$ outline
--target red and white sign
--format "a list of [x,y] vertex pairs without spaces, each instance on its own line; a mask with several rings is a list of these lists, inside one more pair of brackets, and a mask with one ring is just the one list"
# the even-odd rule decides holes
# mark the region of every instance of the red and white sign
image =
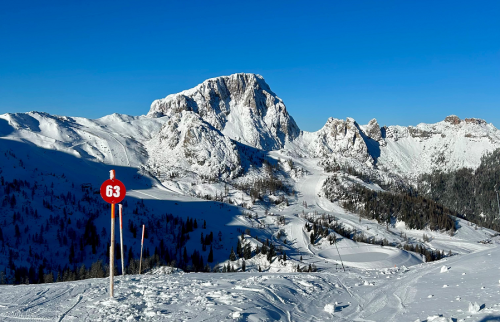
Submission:
[[120,203],[124,199],[126,194],[126,190],[124,184],[120,181],[116,179],[108,179],[101,185],[100,192],[101,196],[107,203],[114,204]]

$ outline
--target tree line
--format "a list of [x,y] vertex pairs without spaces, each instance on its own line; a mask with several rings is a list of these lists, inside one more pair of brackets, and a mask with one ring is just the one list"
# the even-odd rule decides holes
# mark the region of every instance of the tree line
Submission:
[[439,171],[435,171],[429,174],[420,175],[417,185],[420,194],[459,213],[458,216],[485,227],[500,231],[500,222],[497,220],[500,216],[497,195],[495,191],[495,184],[500,192],[500,148],[490,153],[484,155],[479,166],[476,170],[465,168],[447,172]]

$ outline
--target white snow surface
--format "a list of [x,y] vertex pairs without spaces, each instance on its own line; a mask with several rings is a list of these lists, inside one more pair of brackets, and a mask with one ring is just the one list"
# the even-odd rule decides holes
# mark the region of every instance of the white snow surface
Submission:
[[[218,321],[235,319],[242,321],[454,321],[494,321],[500,314],[499,290],[497,282],[498,261],[500,249],[496,243],[491,249],[445,259],[446,264],[452,268],[448,274],[439,274],[442,263],[438,262],[417,265],[406,268],[374,269],[349,269],[345,272],[331,268],[318,273],[191,273],[157,274],[117,276],[115,284],[115,297],[111,300],[108,293],[109,279],[94,279],[72,282],[36,285],[0,286],[0,316],[3,321],[32,320],[67,321]],[[442,284],[450,285],[443,289]]]
[[433,124],[420,124],[414,127],[389,126],[385,132],[385,146],[380,147],[380,156],[377,161],[382,169],[394,169],[400,174],[408,176],[414,176],[424,173],[428,173],[434,170],[454,170],[464,167],[476,169],[479,165],[481,156],[500,147],[500,131],[492,125],[478,119],[468,119],[462,120],[455,118],[456,122],[444,121]]
[[[153,103],[149,116],[135,117],[115,114],[94,120],[35,112],[0,115],[0,148],[3,156],[2,175],[7,180],[19,179],[55,182],[56,195],[69,191],[72,181],[78,185],[89,182],[96,186],[106,179],[110,168],[116,168],[118,177],[126,183],[129,203],[143,198],[154,220],[167,210],[177,216],[207,220],[207,231],[221,231],[223,237],[214,244],[215,263],[234,265],[238,273],[185,273],[167,268],[157,268],[146,274],[117,277],[114,300],[108,297],[109,279],[99,279],[38,285],[0,286],[0,319],[7,321],[29,320],[68,321],[216,321],[229,320],[252,321],[476,321],[499,318],[500,310],[498,275],[500,251],[498,238],[493,231],[472,226],[465,220],[457,219],[458,229],[454,237],[444,232],[407,229],[401,221],[388,227],[346,211],[322,196],[322,184],[329,176],[319,164],[326,159],[333,159],[410,177],[437,169],[447,170],[463,166],[477,167],[483,154],[500,146],[500,133],[493,125],[480,120],[450,118],[436,124],[421,124],[416,127],[390,127],[381,129],[375,119],[363,127],[352,120],[329,119],[324,128],[316,132],[300,132],[279,99],[266,87],[261,76],[246,74],[208,80],[195,88]],[[419,255],[393,247],[382,247],[356,242],[338,235],[336,246],[321,237],[313,246],[305,229],[306,217],[333,215],[339,222],[368,236],[398,244],[407,236],[410,242],[420,242],[424,233],[429,237],[427,247],[455,254],[440,261],[427,263]],[[205,179],[217,177],[251,182],[266,173],[253,160],[251,155],[264,155],[280,164],[288,160],[283,176],[296,192],[288,197],[288,205],[253,203],[247,192]],[[243,240],[254,248],[267,239],[286,250],[288,261],[273,258],[270,263],[262,254],[246,260],[246,272],[240,272],[243,260],[227,261],[229,249],[236,245],[238,236],[248,228]],[[197,195],[221,195],[225,188],[232,205],[198,199]],[[34,251],[55,255],[59,248],[34,247]],[[37,229],[51,213],[42,208],[40,222],[29,223]],[[189,253],[201,247],[197,237],[187,243]],[[320,272],[302,273],[296,270],[315,265]],[[98,222],[98,229],[110,226],[107,216]],[[128,233],[124,236],[136,249],[139,243]],[[28,245],[20,244],[16,251],[28,255]],[[153,250],[161,236],[148,240]],[[16,152],[18,159],[7,157],[7,150]],[[5,266],[7,256],[2,251],[0,266]],[[214,106],[212,92],[222,95]],[[255,108],[251,116],[246,115],[248,107]],[[278,216],[284,216],[285,224],[278,223]],[[477,243],[491,238],[492,244]],[[128,214],[136,222],[146,219],[132,216]],[[14,235],[4,230],[4,237]],[[370,189],[381,189],[372,183]]]

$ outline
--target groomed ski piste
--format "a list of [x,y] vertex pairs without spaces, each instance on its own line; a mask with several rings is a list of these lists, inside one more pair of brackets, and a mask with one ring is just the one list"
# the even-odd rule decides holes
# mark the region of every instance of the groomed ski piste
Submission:
[[[226,250],[235,245],[240,231],[250,229],[244,240],[254,244],[267,237],[285,249],[289,259],[285,263],[275,258],[271,264],[260,254],[246,261],[247,271],[234,273],[187,273],[162,267],[140,275],[117,276],[115,280],[115,298],[109,299],[109,278],[36,285],[0,286],[0,320],[9,321],[263,321],[493,321],[500,319],[500,273],[498,237],[492,237],[496,232],[471,226],[459,219],[457,232],[453,237],[444,232],[426,231],[405,229],[402,223],[387,227],[346,212],[341,207],[319,196],[322,183],[327,177],[315,159],[292,158],[294,162],[305,170],[305,175],[296,179],[295,188],[297,194],[287,207],[274,206],[267,210],[257,204],[250,211],[257,216],[251,219],[240,214],[248,209],[192,197],[186,193],[187,184],[154,181],[138,184],[128,191],[127,197],[142,199],[152,208],[164,209],[166,203],[174,215],[211,219],[225,237]],[[402,232],[410,238],[421,239],[424,233],[430,237],[429,247],[447,251],[451,250],[454,255],[435,262],[425,263],[421,256],[392,247],[358,243],[338,235],[336,247],[324,239],[312,246],[304,227],[306,221],[301,214],[330,213],[346,226],[362,230],[365,234],[394,241],[400,240]],[[113,158],[129,165],[130,156],[117,137],[116,144],[110,148]],[[310,264],[317,266],[318,272],[311,273],[294,271],[297,264],[304,268]],[[216,185],[201,185],[196,189],[217,189]],[[275,219],[279,216],[285,216],[285,225],[279,225]],[[284,231],[287,242],[276,237],[279,230]],[[269,154],[277,160],[283,155],[276,151]],[[241,259],[231,263],[239,270]],[[492,244],[477,243],[486,239],[492,240]],[[240,191],[229,191],[237,197]],[[86,169],[79,169],[84,177]],[[345,272],[341,265],[340,256],[345,267]],[[107,140],[107,144],[113,144],[114,140]]]

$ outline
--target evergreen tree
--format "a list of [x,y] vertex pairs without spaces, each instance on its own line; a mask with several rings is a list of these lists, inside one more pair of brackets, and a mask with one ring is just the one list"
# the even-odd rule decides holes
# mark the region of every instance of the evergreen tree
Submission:
[[231,252],[229,258],[230,261],[235,261],[236,259],[236,254],[234,252],[233,248],[231,248]]
[[269,250],[267,254],[267,258],[268,262],[271,262],[273,257],[276,255],[274,244],[271,244],[269,248]]
[[251,253],[251,246],[248,244],[246,244],[244,248],[244,258],[246,259],[250,259],[252,254]]
[[[90,278],[101,278],[105,277],[106,273],[103,267],[102,261],[100,260],[97,261],[92,264],[88,274],[89,279]],[[59,280],[59,273],[58,275],[58,282]]]
[[71,265],[74,261],[75,253],[74,244],[72,243],[70,248],[69,257],[69,262]]
[[82,280],[87,278],[87,272],[86,268],[84,264],[82,264],[79,269],[78,271],[77,278],[77,279]]
[[17,202],[16,201],[15,195],[12,195],[12,197],[10,201],[10,204],[11,208],[15,208],[13,207],[15,206]]
[[15,236],[16,238],[20,238],[20,230],[18,224],[16,224],[15,227]]
[[44,274],[43,278],[43,282],[46,283],[53,283],[54,281],[54,277],[52,272],[48,272],[50,273]]
[[240,241],[239,238],[237,244],[237,248],[236,252],[241,259],[242,256],[242,250]]
[[43,283],[44,281],[44,269],[43,265],[39,265],[38,269],[38,273],[37,275],[38,279],[38,283]]
[[128,253],[127,259],[129,262],[132,258],[133,260],[133,254],[132,247],[130,247]]
[[213,261],[213,251],[212,246],[210,246],[210,250],[207,261],[210,263],[214,262]]
[[245,272],[246,270],[246,263],[243,259],[242,267],[242,271]]

